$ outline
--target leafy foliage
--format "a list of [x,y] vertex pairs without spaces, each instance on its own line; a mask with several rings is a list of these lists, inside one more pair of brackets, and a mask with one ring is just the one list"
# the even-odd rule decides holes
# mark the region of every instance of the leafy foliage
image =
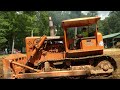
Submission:
[[[57,35],[63,35],[63,31],[61,27],[61,21],[64,20],[68,19],[84,17],[90,17],[99,15],[97,11],[89,11],[86,16],[85,14],[84,14],[80,11],[0,11],[0,49],[7,47],[11,50],[13,38],[15,38],[15,48],[20,49],[21,51],[22,47],[25,47],[25,39],[27,36],[31,36],[31,32],[33,31],[33,36],[40,36],[44,35],[44,34],[49,36],[50,35],[49,24],[48,17],[51,16],[54,24],[54,26],[57,30]],[[104,35],[110,34],[113,33],[119,32],[120,28],[120,11],[111,11],[109,15],[110,16],[104,19],[105,20],[100,20],[98,23],[99,27],[99,31]],[[72,37],[74,34],[73,30],[70,31]]]

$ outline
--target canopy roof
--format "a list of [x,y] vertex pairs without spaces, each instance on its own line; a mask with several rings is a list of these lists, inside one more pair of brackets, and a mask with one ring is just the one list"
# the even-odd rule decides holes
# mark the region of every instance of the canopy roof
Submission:
[[97,21],[101,18],[97,16],[95,17],[91,17],[77,18],[73,19],[65,20],[62,21],[62,27],[65,28],[78,27],[82,26],[86,26],[97,23]]
[[120,37],[120,32],[116,33],[103,36],[103,39],[111,38],[115,38],[113,37],[118,38]]

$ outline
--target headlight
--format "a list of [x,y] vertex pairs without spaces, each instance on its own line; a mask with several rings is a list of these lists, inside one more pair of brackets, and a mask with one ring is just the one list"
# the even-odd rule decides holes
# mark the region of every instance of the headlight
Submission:
[[99,44],[99,46],[104,46],[104,45],[103,41],[100,41]]

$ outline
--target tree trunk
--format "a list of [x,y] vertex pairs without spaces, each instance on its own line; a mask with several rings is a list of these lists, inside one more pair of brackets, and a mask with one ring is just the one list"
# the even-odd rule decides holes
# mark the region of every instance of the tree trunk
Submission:
[[31,32],[31,37],[33,37],[33,29]]
[[12,55],[14,52],[14,42],[15,36],[13,36],[13,40],[12,47]]

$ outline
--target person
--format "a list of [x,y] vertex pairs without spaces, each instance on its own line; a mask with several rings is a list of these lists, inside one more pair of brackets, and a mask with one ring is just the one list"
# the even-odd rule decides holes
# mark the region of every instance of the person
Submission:
[[88,37],[88,33],[86,28],[84,27],[83,26],[82,33],[80,34],[75,35],[78,37],[76,38],[79,38]]
[[8,51],[6,47],[5,50],[5,54],[8,54]]
[[88,37],[88,33],[86,28],[84,26],[82,29],[82,33],[80,34],[75,35],[77,36],[76,48],[79,49],[80,47],[81,38],[86,37]]

